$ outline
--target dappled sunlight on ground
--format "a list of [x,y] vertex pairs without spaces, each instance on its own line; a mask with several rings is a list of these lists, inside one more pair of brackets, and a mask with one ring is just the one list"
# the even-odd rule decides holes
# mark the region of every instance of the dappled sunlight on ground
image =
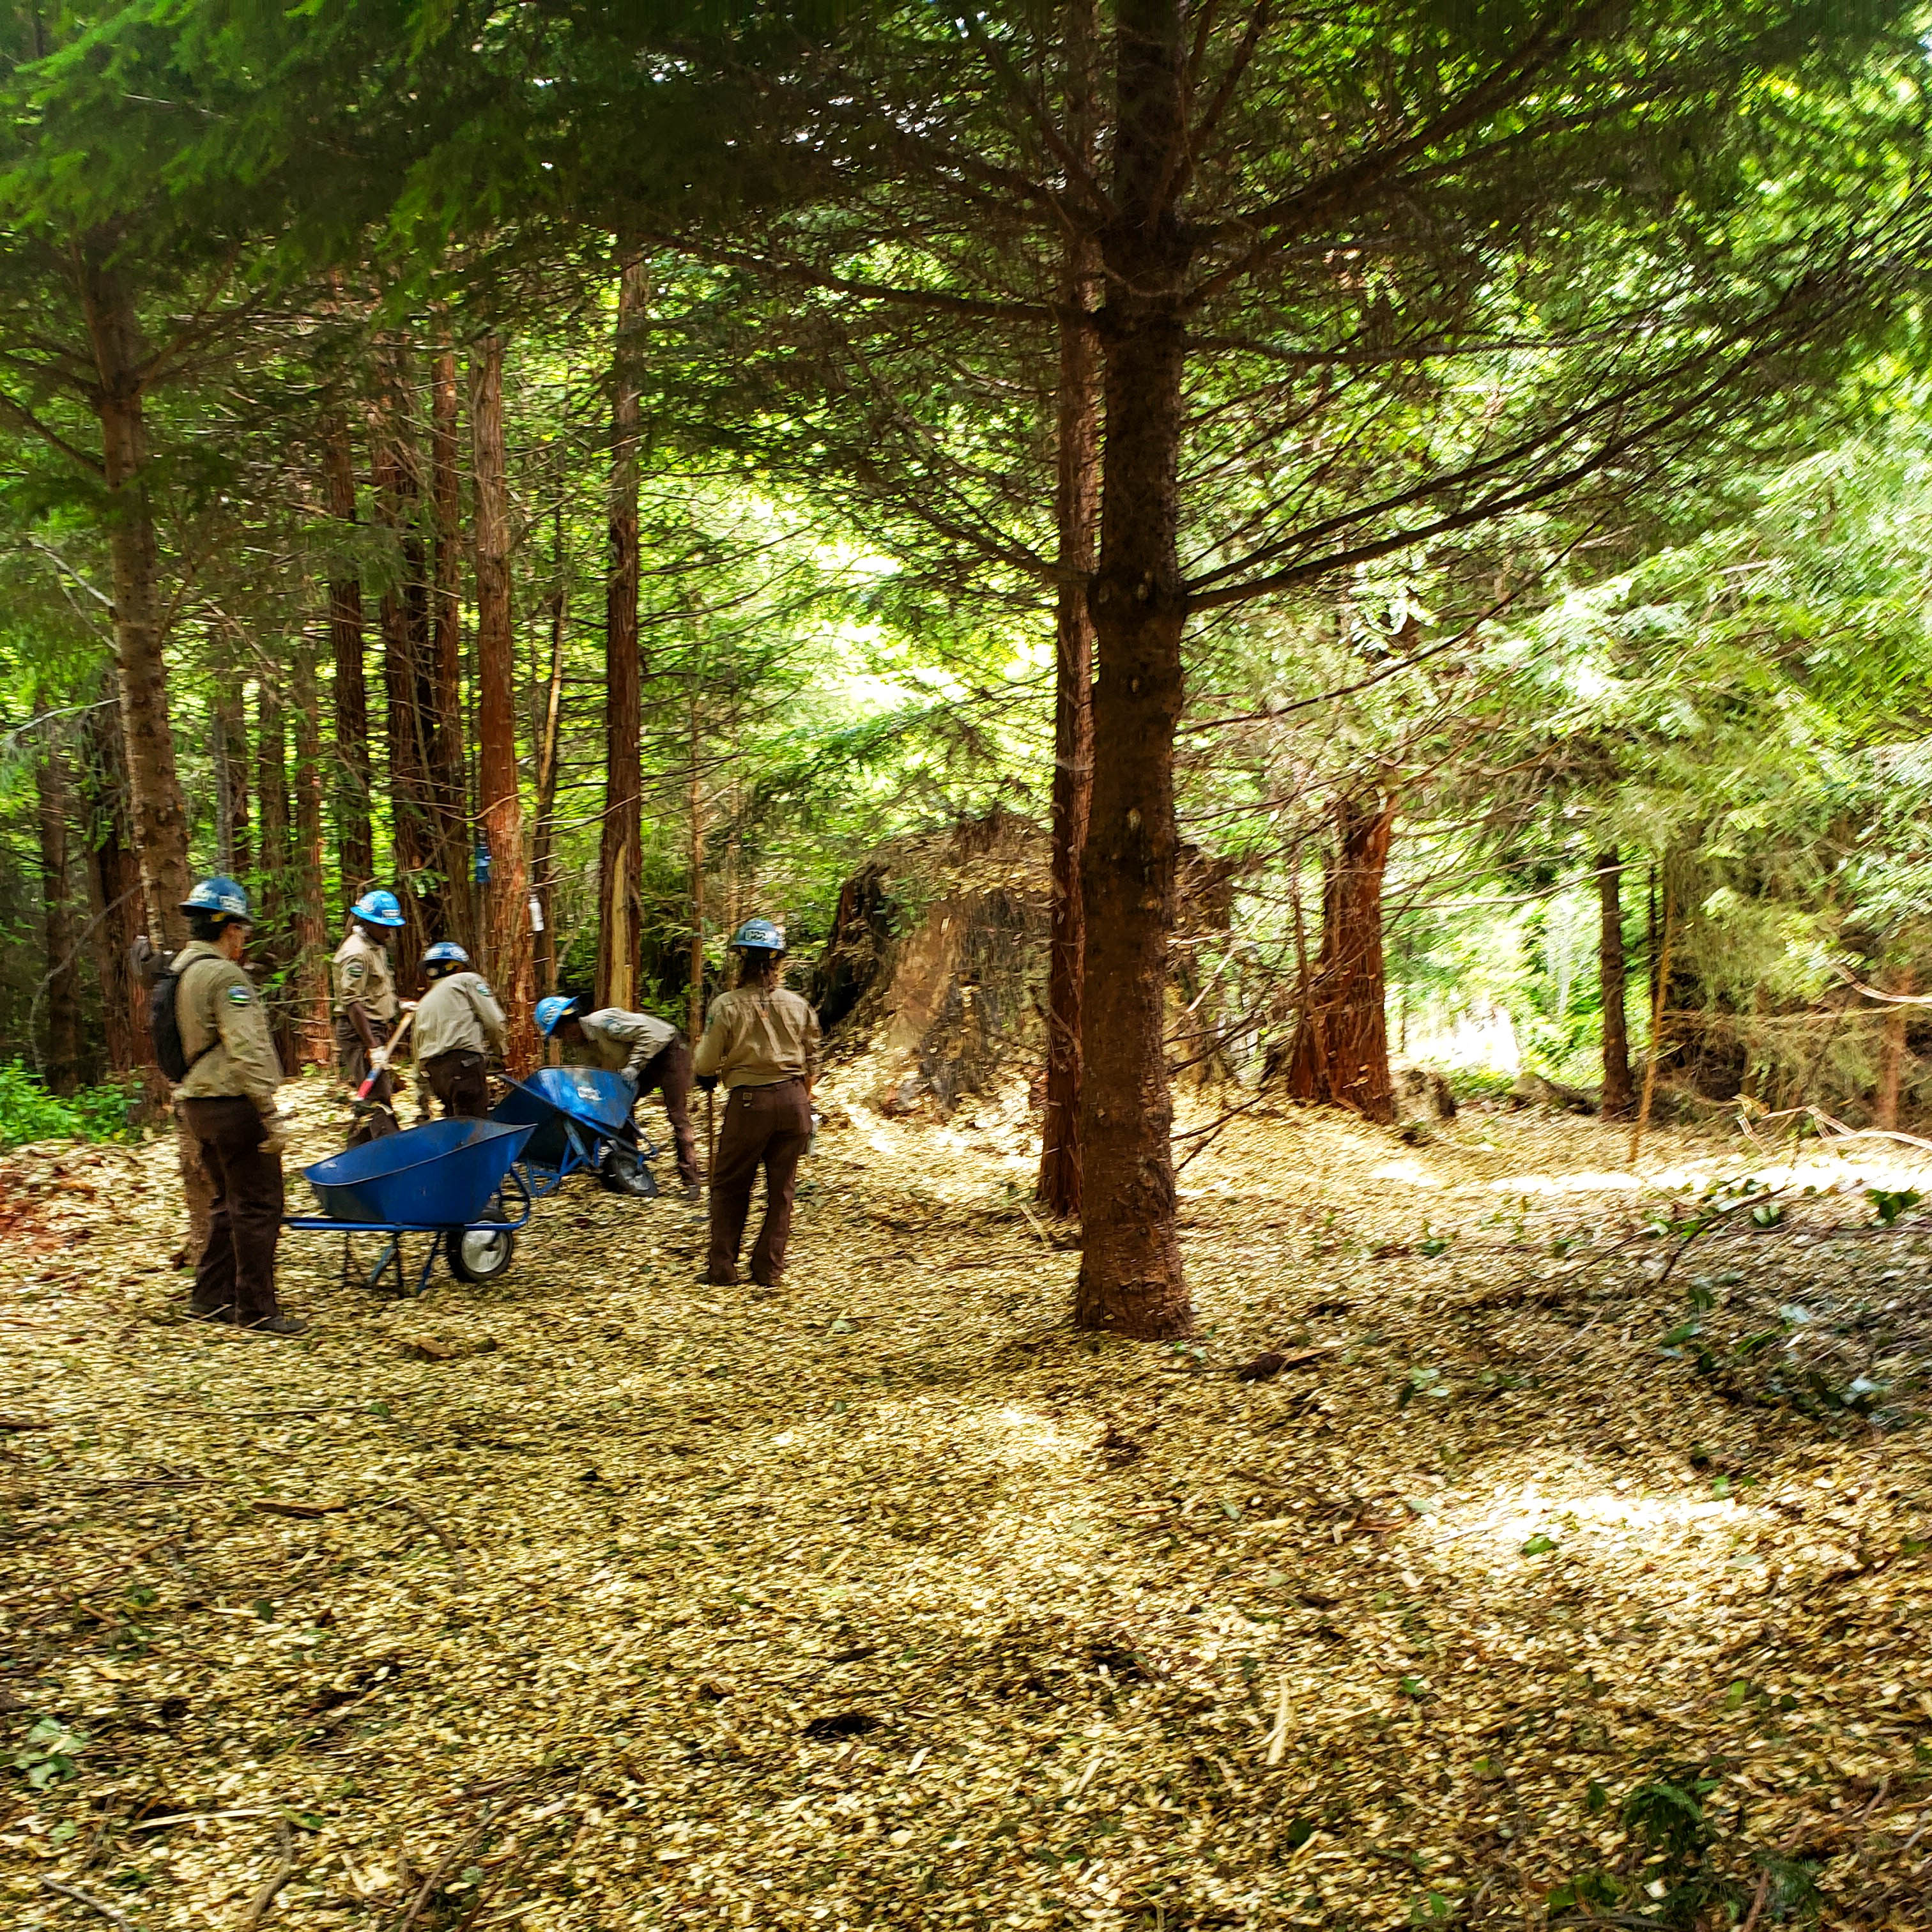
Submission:
[[[1077,1259],[1029,1210],[1015,1099],[944,1130],[853,1106],[807,1165],[792,1276],[776,1295],[699,1283],[702,1226],[678,1202],[626,1202],[578,1186],[542,1204],[505,1279],[393,1304],[335,1286],[329,1243],[290,1240],[286,1295],[318,1328],[292,1348],[176,1322],[166,1148],[0,1171],[27,1204],[0,1301],[10,1346],[0,1411],[21,1422],[1,1467],[17,1558],[0,1586],[19,1718],[79,1741],[0,1826],[22,1911],[43,1910],[42,1877],[138,1906],[140,1932],[234,1922],[289,1857],[272,1923],[296,1928],[415,1928],[904,1927],[1520,1927],[1563,1884],[1597,1871],[1639,1904],[1648,1877],[1617,1806],[1647,1776],[1690,1765],[1717,1778],[1708,1871],[1749,1888],[1764,1850],[1810,1860],[1833,1926],[1919,1928],[1932,1773],[1924,1375],[1932,1342],[1932,1225],[1876,1228],[1858,1189],[1797,1200],[1782,1225],[1653,1236],[1661,1178],[1742,1172],[1736,1145],[1663,1132],[1634,1193],[1616,1131],[1536,1114],[1468,1114],[1415,1148],[1362,1123],[1296,1112],[1232,1121],[1184,1173],[1180,1227],[1200,1329],[1178,1349],[1080,1340],[1064,1325]],[[331,1103],[313,1088],[301,1102],[313,1154],[334,1130]],[[1232,1371],[1265,1348],[1289,1365],[1252,1384]],[[1183,1126],[1213,1124],[1212,1096],[1186,1096]]]

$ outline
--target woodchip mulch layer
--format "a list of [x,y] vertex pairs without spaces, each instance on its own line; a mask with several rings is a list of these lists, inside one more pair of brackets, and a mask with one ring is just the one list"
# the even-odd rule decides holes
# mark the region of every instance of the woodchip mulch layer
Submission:
[[[871,1114],[852,1079],[853,1124],[821,1134],[782,1291],[706,1288],[692,1210],[571,1186],[539,1208],[510,1274],[484,1288],[437,1277],[420,1304],[339,1287],[328,1240],[288,1238],[284,1300],[316,1325],[299,1342],[244,1338],[181,1320],[170,1145],[18,1150],[0,1166],[0,1917],[20,1927],[521,1928],[1532,1925],[1551,1922],[1932,1924],[1931,1220],[1909,1202],[1881,1226],[1867,1184],[1903,1190],[1910,1174],[1824,1158],[1746,1197],[1736,1143],[1654,1138],[1641,1187],[1621,1171],[1623,1138],[1586,1121],[1468,1112],[1422,1146],[1334,1117],[1244,1115],[1186,1169],[1184,1234],[1201,1332],[1180,1350],[1077,1337],[1065,1322],[1078,1258],[1030,1216],[1021,1114],[917,1126]],[[340,1132],[334,1102],[311,1084],[299,1103],[310,1159]],[[1264,1380],[1232,1372],[1264,1351],[1287,1359]]]

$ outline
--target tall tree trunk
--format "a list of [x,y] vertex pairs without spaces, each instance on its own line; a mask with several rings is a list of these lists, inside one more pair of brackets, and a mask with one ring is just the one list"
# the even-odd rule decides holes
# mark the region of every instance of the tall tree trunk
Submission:
[[1602,1010],[1602,1117],[1606,1120],[1623,1119],[1630,1115],[1634,1098],[1629,1058],[1626,1007],[1627,964],[1623,941],[1619,860],[1614,849],[1600,855],[1596,862],[1600,899],[1600,982]]
[[440,340],[431,361],[431,496],[435,549],[431,633],[431,702],[427,736],[428,773],[441,856],[437,867],[446,876],[443,936],[473,944],[476,932],[471,901],[472,841],[470,835],[463,709],[460,597],[462,544],[458,456],[458,409],[456,355],[446,340]]
[[291,880],[293,903],[292,934],[296,950],[296,1008],[302,1060],[309,1065],[326,1067],[333,1058],[328,962],[330,952],[324,882],[324,770],[320,704],[316,686],[314,646],[307,633],[296,640],[292,680],[296,753]]
[[46,964],[42,1000],[45,1016],[44,1079],[50,1092],[70,1094],[80,1084],[80,980],[76,930],[69,898],[69,803],[62,744],[54,724],[44,722],[39,760],[36,767],[38,831]]
[[98,378],[93,400],[102,433],[105,475],[110,498],[106,521],[114,591],[113,635],[136,853],[140,870],[148,931],[156,943],[172,949],[185,940],[185,920],[178,908],[190,889],[187,817],[175,759],[160,608],[158,550],[146,476],[148,451],[142,394],[142,358],[138,319],[125,281],[89,249],[82,262],[80,289]]
[[132,848],[131,817],[118,710],[118,680],[110,675],[103,698],[86,710],[82,730],[80,790],[86,811],[91,946],[102,1000],[104,1041],[109,1069],[117,1075],[134,1071],[150,1059],[143,995],[132,971],[132,946],[144,926],[142,878]]
[[345,904],[368,890],[374,880],[374,818],[375,801],[364,662],[364,617],[359,571],[347,533],[358,521],[352,451],[347,419],[338,411],[331,411],[322,428],[323,479],[328,512],[345,527],[343,548],[332,556],[328,584],[329,626],[334,674],[334,811],[341,892]]
[[409,398],[406,353],[400,344],[389,344],[379,354],[371,430],[372,461],[378,517],[392,535],[396,551],[380,606],[387,709],[394,882],[407,921],[392,947],[398,978],[412,984],[422,949],[440,928],[442,908],[436,869],[440,855],[428,767],[428,710],[434,704],[434,682],[428,675],[430,648],[425,550],[422,528],[423,481]]
[[1388,1051],[1382,906],[1382,886],[1398,800],[1390,794],[1364,803],[1345,798],[1336,808],[1336,846],[1324,879],[1322,943],[1316,969],[1304,996],[1288,1065],[1287,1090],[1294,1098],[1348,1108],[1375,1121],[1393,1122],[1396,1112]]
[[250,823],[248,734],[242,674],[225,662],[217,665],[217,687],[211,702],[210,721],[217,792],[218,862],[222,870],[240,879],[252,868],[253,846]]
[[[1899,1003],[1884,1008],[1879,1064],[1872,1102],[1872,1124],[1879,1128],[1894,1131],[1898,1129],[1903,1071],[1907,1050],[1906,1024],[1913,1008]],[[1911,994],[1916,989],[1914,972],[1906,968],[1889,975],[1883,989],[1898,994]]]
[[298,1034],[290,972],[295,956],[290,874],[290,807],[286,755],[286,719],[283,700],[272,678],[266,674],[258,681],[256,745],[260,838],[258,922],[250,942],[259,971],[265,967],[273,976],[264,996],[280,1061],[285,1069],[297,1064]]
[[556,508],[554,563],[557,584],[551,602],[549,664],[537,728],[536,817],[533,834],[532,886],[541,922],[536,938],[536,974],[537,991],[544,994],[556,990],[557,962],[554,909],[555,810],[558,785],[563,674],[563,649],[567,616],[568,583],[560,504]]
[[[1093,770],[1092,673],[1093,629],[1088,606],[1098,492],[1098,394],[1096,347],[1090,324],[1064,317],[1060,323],[1058,409],[1056,669],[1047,1066],[1037,1198],[1051,1213],[1077,1216],[1082,1208],[1082,1167],[1079,1136],[1082,988],[1085,932],[1080,870],[1090,805]],[[1070,242],[1061,298],[1068,311],[1083,315],[1090,310],[1097,288],[1097,250],[1083,237]]]
[[1172,750],[1184,697],[1180,644],[1188,612],[1177,550],[1185,348],[1182,296],[1190,244],[1171,206],[1185,144],[1186,10],[1178,0],[1119,0],[1116,44],[1118,105],[1111,216],[1101,240],[1108,291],[1100,333],[1106,362],[1100,556],[1090,602],[1095,632],[1093,795],[1082,874],[1087,932],[1082,1002],[1081,1128],[1084,1246],[1074,1312],[1078,1326],[1151,1339],[1187,1333],[1193,1322],[1174,1229],[1175,1199],[1163,1019],[1178,847]]
[[488,968],[510,1021],[509,1069],[520,1075],[536,1064],[532,957],[518,780],[509,549],[509,521],[502,410],[502,341],[493,331],[477,339],[470,355],[470,404],[475,488],[480,815],[490,861],[481,924]]
[[701,712],[694,671],[689,707],[688,796],[688,814],[691,905],[688,964],[687,1028],[694,1046],[703,1033],[704,1017],[705,827],[701,782]]
[[642,259],[632,254],[621,266],[612,372],[612,452],[608,502],[608,562],[606,597],[605,794],[599,853],[599,931],[596,986],[598,1004],[627,1008],[635,1005],[641,916],[641,817],[639,493],[641,376],[646,342],[649,285]]

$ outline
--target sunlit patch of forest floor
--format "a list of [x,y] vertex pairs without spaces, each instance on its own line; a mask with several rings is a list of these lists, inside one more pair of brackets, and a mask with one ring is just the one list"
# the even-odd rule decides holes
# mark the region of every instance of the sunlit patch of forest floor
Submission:
[[[576,1184],[538,1208],[509,1274],[479,1289],[438,1276],[420,1304],[339,1287],[331,1241],[288,1237],[284,1299],[316,1325],[302,1342],[245,1339],[181,1320],[171,1144],[16,1154],[0,1174],[4,1740],[0,1835],[10,1924],[418,1928],[1239,1926],[1792,1922],[1923,1928],[1932,1886],[1931,1476],[1932,1218],[1899,1196],[1910,1177],[1822,1162],[1706,1226],[1687,1202],[1746,1164],[1734,1141],[1654,1136],[1641,1188],[1622,1172],[1625,1136],[1585,1120],[1468,1112],[1421,1146],[1334,1117],[1244,1115],[1185,1169],[1183,1237],[1202,1328],[1184,1351],[1077,1337],[1066,1322],[1077,1258],[1028,1216],[1016,1123],[921,1128],[856,1110],[811,1160],[789,1281],[775,1294],[700,1284],[700,1223],[676,1200],[634,1203]],[[307,1084],[303,1155],[332,1150],[334,1102]],[[1230,1372],[1264,1350],[1289,1358],[1268,1380]]]

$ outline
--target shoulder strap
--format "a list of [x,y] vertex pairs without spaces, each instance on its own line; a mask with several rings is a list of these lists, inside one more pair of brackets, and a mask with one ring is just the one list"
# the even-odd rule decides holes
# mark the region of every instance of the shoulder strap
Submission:
[[[178,1003],[189,973],[196,964],[224,963],[219,956],[202,955],[190,962],[178,973],[170,972],[176,982],[176,1000],[177,1015],[175,1024],[177,1036],[179,1033]],[[186,1060],[186,1066],[190,1070],[221,1042],[218,1025],[214,1028],[212,1037],[205,1046]]]

